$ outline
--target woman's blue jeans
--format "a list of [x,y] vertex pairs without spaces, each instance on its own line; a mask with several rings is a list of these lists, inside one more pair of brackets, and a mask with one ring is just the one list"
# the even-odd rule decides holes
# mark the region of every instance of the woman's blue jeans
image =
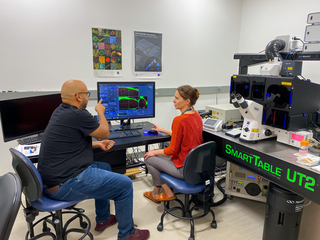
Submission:
[[92,162],[94,163],[77,176],[59,185],[59,189],[52,194],[46,189],[43,190],[49,197],[58,200],[62,200],[71,201],[76,200],[95,199],[96,217],[96,222],[101,223],[107,221],[110,217],[110,200],[114,200],[115,206],[115,212],[119,230],[118,239],[124,239],[130,236],[135,230],[132,216],[133,208],[133,190],[132,181],[127,176],[112,172],[109,164],[104,162]]

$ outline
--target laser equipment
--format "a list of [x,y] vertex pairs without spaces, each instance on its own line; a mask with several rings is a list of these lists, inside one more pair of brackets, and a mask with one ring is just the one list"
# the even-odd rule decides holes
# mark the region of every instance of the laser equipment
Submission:
[[[297,147],[297,142],[292,140],[292,134],[296,134],[305,128],[313,127],[319,118],[317,113],[320,108],[320,85],[312,82],[300,75],[301,71],[302,61],[313,60],[320,61],[320,52],[312,54],[308,53],[300,52],[288,57],[288,53],[279,51],[288,43],[281,39],[276,39],[270,44],[273,48],[265,54],[235,54],[234,58],[240,60],[239,67],[239,74],[231,76],[230,91],[230,101],[240,112],[244,119],[242,131],[240,136],[240,140],[255,141],[279,135],[279,141],[293,146]],[[281,76],[267,73],[262,71],[263,75],[247,75],[248,66],[272,60],[276,57],[282,61]],[[294,71],[293,66],[299,68]],[[303,138],[309,139],[310,135]]]

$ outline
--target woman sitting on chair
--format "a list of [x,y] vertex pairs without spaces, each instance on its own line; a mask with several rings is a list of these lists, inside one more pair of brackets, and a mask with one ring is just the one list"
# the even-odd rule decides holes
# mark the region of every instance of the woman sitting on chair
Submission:
[[[175,199],[176,197],[169,186],[160,179],[160,174],[164,172],[179,179],[183,179],[183,167],[185,159],[190,150],[203,143],[202,131],[203,127],[202,120],[198,112],[195,111],[193,107],[200,95],[198,90],[188,85],[184,85],[177,88],[173,102],[175,106],[175,108],[181,110],[181,115],[174,118],[172,125],[172,130],[166,130],[154,124],[152,130],[165,133],[171,136],[171,141],[168,148],[156,150],[150,150],[144,155],[145,163],[153,179],[155,187],[154,187],[153,191],[145,192],[144,196],[156,203],[163,201],[169,201]],[[160,193],[161,187],[164,190]]]

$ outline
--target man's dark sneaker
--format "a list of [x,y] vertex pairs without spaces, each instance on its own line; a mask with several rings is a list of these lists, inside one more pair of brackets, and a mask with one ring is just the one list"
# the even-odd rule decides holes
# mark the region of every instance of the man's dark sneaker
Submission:
[[99,231],[100,232],[104,231],[107,227],[111,226],[117,223],[117,220],[115,215],[111,214],[109,219],[105,222],[101,223],[97,223],[95,229],[95,231]]
[[132,234],[127,238],[124,240],[145,240],[149,238],[150,234],[149,230],[143,230],[135,229],[135,232]]

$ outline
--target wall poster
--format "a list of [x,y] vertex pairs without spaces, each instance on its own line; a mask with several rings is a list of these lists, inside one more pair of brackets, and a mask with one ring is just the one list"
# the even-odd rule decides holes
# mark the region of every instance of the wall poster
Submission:
[[134,46],[135,50],[134,55],[135,55],[134,64],[135,64],[134,69],[135,69],[134,76],[136,78],[162,78],[162,34],[160,33],[142,32],[134,31]]
[[92,28],[92,37],[93,59],[93,68],[94,76],[99,77],[122,77],[122,44],[121,31],[119,30],[98,28]]

